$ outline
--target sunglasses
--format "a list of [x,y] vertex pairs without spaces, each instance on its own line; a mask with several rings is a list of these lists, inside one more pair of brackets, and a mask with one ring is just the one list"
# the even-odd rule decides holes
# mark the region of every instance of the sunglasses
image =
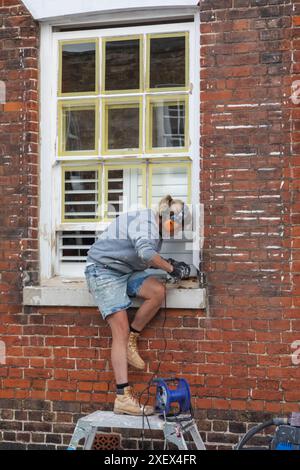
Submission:
[[170,215],[169,217],[172,222],[177,222],[175,223],[181,224],[183,222],[184,216],[184,206],[181,211],[178,213],[177,214],[172,211],[171,210]]

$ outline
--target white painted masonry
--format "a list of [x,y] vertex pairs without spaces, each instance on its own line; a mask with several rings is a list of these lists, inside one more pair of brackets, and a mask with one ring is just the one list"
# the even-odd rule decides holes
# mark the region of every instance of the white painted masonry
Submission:
[[123,12],[133,10],[150,10],[172,8],[181,8],[196,7],[200,0],[128,0],[125,2],[121,0],[62,0],[23,0],[23,2],[35,20],[47,21],[65,16],[99,14],[115,12]]

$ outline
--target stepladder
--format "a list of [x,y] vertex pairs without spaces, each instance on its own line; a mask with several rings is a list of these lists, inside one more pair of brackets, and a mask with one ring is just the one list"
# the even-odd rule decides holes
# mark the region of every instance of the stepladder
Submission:
[[118,415],[112,412],[106,411],[97,411],[79,419],[74,430],[68,449],[69,450],[75,450],[79,447],[79,442],[83,440],[83,449],[88,451],[92,449],[96,434],[104,428],[122,429],[157,430],[161,430],[164,437],[164,449],[167,449],[169,442],[173,444],[180,450],[188,450],[188,443],[193,442],[197,450],[206,450],[195,420],[190,417],[181,416],[180,419],[170,421],[162,419],[157,415],[144,417],[140,416]]

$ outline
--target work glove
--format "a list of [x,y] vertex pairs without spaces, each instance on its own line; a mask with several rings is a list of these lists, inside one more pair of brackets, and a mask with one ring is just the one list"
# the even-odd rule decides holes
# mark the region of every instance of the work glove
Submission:
[[171,277],[177,280],[188,279],[190,275],[190,266],[183,262],[179,262],[171,258],[170,257],[167,261],[172,265],[174,269],[171,273],[169,273]]

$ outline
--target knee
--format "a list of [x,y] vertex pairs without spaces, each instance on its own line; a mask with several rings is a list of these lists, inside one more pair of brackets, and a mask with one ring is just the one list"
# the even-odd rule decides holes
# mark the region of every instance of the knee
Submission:
[[129,330],[128,325],[125,325],[119,324],[112,329],[112,336],[113,340],[117,340],[119,342],[125,343],[128,341],[129,335]]
[[164,300],[166,293],[166,289],[165,285],[159,282],[157,282],[153,291],[152,299],[154,300],[159,304],[161,304]]
[[113,339],[115,339],[119,341],[127,341],[129,336],[129,327],[127,315],[121,315],[117,313],[116,315],[112,315],[111,318],[109,318],[108,322],[111,328],[112,335]]

